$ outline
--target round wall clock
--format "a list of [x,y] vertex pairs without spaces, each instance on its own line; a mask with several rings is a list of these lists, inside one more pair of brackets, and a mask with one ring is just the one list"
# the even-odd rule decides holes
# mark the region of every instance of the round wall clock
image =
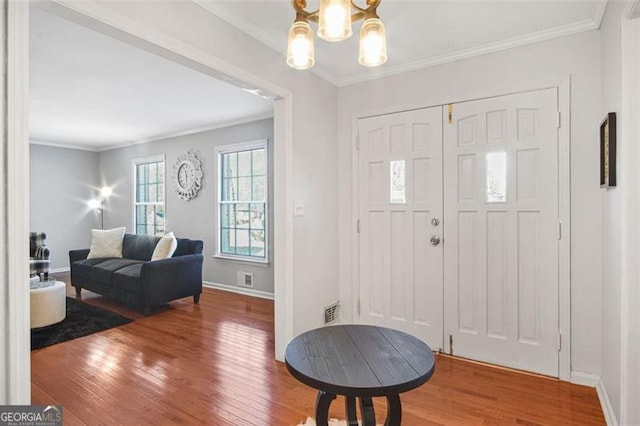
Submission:
[[201,187],[203,174],[201,161],[199,160],[194,152],[190,151],[183,155],[179,156],[173,167],[173,174],[174,188],[177,194],[181,199],[188,200],[196,197]]

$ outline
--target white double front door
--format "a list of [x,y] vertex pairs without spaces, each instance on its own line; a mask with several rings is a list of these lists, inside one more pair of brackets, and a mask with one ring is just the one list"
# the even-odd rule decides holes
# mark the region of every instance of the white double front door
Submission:
[[433,348],[460,356],[558,377],[558,231],[558,113],[556,88],[375,117],[359,120],[359,191],[360,321],[404,330],[423,339]]

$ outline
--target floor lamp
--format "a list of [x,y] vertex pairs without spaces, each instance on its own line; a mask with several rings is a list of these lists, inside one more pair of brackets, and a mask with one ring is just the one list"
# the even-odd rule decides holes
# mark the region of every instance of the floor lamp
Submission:
[[88,202],[89,207],[93,209],[100,214],[101,222],[101,229],[104,229],[104,203],[107,198],[112,194],[112,189],[106,186],[100,189],[100,197],[96,199],[93,199]]

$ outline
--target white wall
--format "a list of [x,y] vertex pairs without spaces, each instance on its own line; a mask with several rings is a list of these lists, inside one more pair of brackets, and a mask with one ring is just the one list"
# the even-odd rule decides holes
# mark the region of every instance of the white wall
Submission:
[[[287,302],[293,305],[293,319],[292,332],[296,334],[322,324],[322,307],[336,299],[338,294],[337,208],[337,157],[336,124],[337,88],[311,73],[294,71],[285,65],[285,58],[192,2],[105,2],[57,0],[75,10],[85,11],[92,17],[147,36],[159,34],[182,44],[185,49],[197,51],[197,55],[209,55],[210,62],[225,61],[290,92],[293,100],[293,122],[292,127],[293,149],[293,170],[289,182],[293,187],[293,198],[305,202],[305,213],[304,217],[296,217],[293,223],[293,257],[290,261],[293,268],[293,300]],[[284,215],[285,221],[293,221],[292,211],[276,211],[275,215]],[[278,130],[278,108],[274,125]],[[276,301],[276,309],[284,308]],[[276,129],[275,144],[279,142]],[[101,28],[108,32],[114,32],[109,28]],[[281,160],[274,158],[276,165]]]
[[[597,127],[600,120],[600,55],[598,30],[576,35],[395,76],[341,88],[339,92],[338,122],[339,148],[339,181],[340,295],[343,321],[352,319],[352,301],[351,238],[353,234],[351,204],[352,178],[352,116],[387,109],[426,106],[475,97],[477,93],[536,84],[571,76],[571,211],[572,215],[571,272],[572,370],[600,374],[601,356],[601,290],[600,286],[601,268],[601,220],[598,159]],[[569,119],[565,116],[563,125],[569,125]]]
[[[626,183],[621,178],[621,165],[618,161],[618,187],[601,190],[602,222],[602,291],[601,295],[602,311],[602,366],[601,377],[614,411],[616,418],[620,419],[621,387],[621,247],[621,222],[621,194]],[[601,104],[600,114],[603,118],[607,112],[617,112],[618,132],[621,128],[620,124],[624,119],[624,113],[621,108],[622,98],[621,88],[622,74],[621,32],[622,24],[622,17],[628,6],[627,2],[609,2],[601,26]],[[618,142],[622,139],[619,131]]]
[[[602,82],[601,115],[611,112],[617,112],[617,142],[618,178],[617,187],[602,192],[602,214],[603,218],[602,239],[603,262],[602,277],[602,371],[601,378],[606,397],[605,402],[611,422],[626,425],[640,425],[640,408],[637,403],[640,390],[640,287],[638,279],[638,240],[640,236],[638,224],[638,206],[640,202],[640,188],[637,164],[640,154],[638,139],[640,132],[639,109],[640,76],[640,20],[629,21],[625,18],[634,1],[609,1],[601,28]],[[636,11],[640,10],[636,3]]]
[[637,165],[640,159],[640,3],[634,2],[634,9],[631,13],[632,19],[623,21],[623,47],[622,60],[623,64],[622,105],[623,110],[622,133],[620,156],[623,164],[622,209],[622,271],[621,275],[622,295],[622,345],[621,352],[622,358],[620,424],[640,425],[640,405],[638,401],[640,390],[640,266],[638,260],[640,256],[640,184],[640,171]]
[[69,267],[68,250],[90,247],[91,231],[98,224],[95,212],[88,207],[87,202],[96,196],[96,190],[99,186],[98,177],[98,153],[94,152],[40,145],[30,144],[30,229],[34,232],[42,231],[47,234],[47,246],[50,250],[51,269]]
[[[217,227],[217,180],[218,168],[214,150],[216,146],[262,139],[267,139],[270,147],[269,152],[270,175],[272,174],[273,119],[265,119],[260,121],[177,137],[106,151],[99,154],[100,179],[107,185],[111,186],[114,193],[105,207],[105,228],[125,226],[128,233],[133,233],[133,204],[132,160],[159,155],[165,156],[166,196],[166,230],[174,232],[177,237],[184,238],[200,239],[204,241],[203,281],[236,286],[236,271],[254,273],[254,289],[273,294],[274,287],[273,276],[273,265],[260,265],[214,258],[218,236]],[[178,157],[193,149],[202,163],[204,175],[202,187],[197,197],[188,201],[179,198],[173,188],[174,183],[172,177],[173,167]],[[269,181],[270,202],[268,215],[269,221],[269,254],[273,261],[273,180],[271,175]]]

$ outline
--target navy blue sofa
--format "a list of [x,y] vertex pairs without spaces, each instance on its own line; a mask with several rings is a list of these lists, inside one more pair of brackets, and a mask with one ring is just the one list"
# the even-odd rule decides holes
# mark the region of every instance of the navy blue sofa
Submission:
[[175,299],[191,296],[197,304],[202,290],[203,241],[178,238],[177,249],[171,258],[153,261],[149,261],[160,237],[142,235],[124,234],[122,258],[99,258],[87,259],[89,249],[73,250],[69,252],[71,275],[71,283],[75,288],[79,297],[83,288],[116,300],[138,309],[145,315],[149,315],[153,309]]

